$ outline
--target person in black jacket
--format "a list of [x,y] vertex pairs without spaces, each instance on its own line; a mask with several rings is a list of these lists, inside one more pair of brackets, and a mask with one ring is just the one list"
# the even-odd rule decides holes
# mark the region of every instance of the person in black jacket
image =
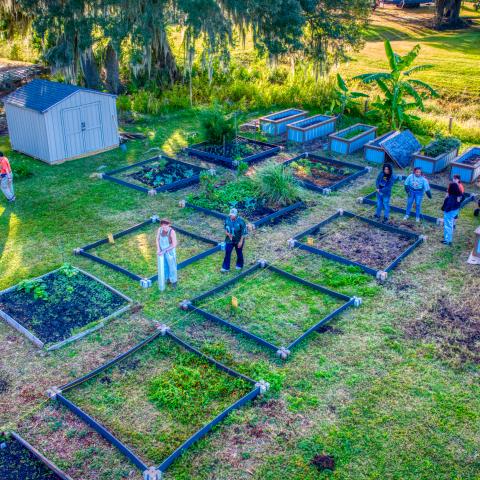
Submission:
[[458,183],[453,182],[448,186],[447,194],[442,207],[444,214],[444,239],[441,241],[446,245],[451,245],[453,240],[453,235],[455,223],[455,219],[459,213],[463,195]]
[[388,222],[390,210],[390,204],[392,189],[394,182],[394,178],[392,165],[388,163],[384,163],[382,170],[378,175],[376,181],[377,201],[377,205],[375,215],[375,219],[380,220],[382,211],[384,209],[384,223]]

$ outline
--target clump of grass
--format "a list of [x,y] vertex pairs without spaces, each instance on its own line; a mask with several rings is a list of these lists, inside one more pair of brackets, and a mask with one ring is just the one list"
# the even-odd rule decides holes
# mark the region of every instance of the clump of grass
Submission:
[[273,162],[269,162],[264,168],[257,172],[256,179],[259,189],[260,195],[266,199],[268,203],[284,207],[293,203],[300,198],[300,188],[298,182],[291,169],[286,168]]
[[217,145],[221,145],[224,143],[230,143],[235,137],[235,128],[233,119],[225,115],[223,111],[218,107],[214,107],[207,110],[202,114],[201,121],[201,127],[206,141],[210,144]]

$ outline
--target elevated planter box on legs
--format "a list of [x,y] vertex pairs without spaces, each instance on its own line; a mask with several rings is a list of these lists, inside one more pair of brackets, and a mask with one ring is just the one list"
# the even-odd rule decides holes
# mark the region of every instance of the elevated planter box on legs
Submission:
[[[458,154],[458,146],[457,148],[441,154],[435,157],[431,157],[422,153],[423,149],[417,152],[413,155],[413,166],[414,168],[418,167],[421,168],[423,173],[428,174],[432,174],[440,172],[448,167],[451,162]],[[424,148],[430,148],[436,142],[432,142]]]
[[478,145],[467,150],[461,155],[454,159],[451,164],[451,177],[456,174],[460,175],[462,182],[471,183],[475,182],[480,175],[480,148]]
[[299,109],[288,109],[282,111],[270,114],[259,119],[261,131],[267,135],[278,136],[284,134],[287,130],[287,125],[303,119],[307,116],[307,112]]
[[309,142],[321,138],[325,137],[334,132],[337,117],[324,115],[316,115],[293,123],[287,125],[286,129],[287,133],[287,140],[292,142],[303,143]]
[[364,124],[357,124],[329,135],[329,150],[335,153],[346,155],[354,153],[363,148],[366,143],[375,139],[376,135],[377,127]]

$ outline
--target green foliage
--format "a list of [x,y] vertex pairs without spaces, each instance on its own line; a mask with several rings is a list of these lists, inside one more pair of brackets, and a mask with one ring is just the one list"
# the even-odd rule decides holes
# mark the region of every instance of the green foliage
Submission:
[[437,97],[438,93],[429,85],[422,81],[410,78],[413,73],[430,69],[433,65],[420,65],[412,67],[413,63],[420,53],[420,45],[414,46],[410,52],[402,56],[394,52],[389,40],[385,40],[385,50],[391,72],[384,72],[363,74],[356,77],[366,84],[376,83],[383,94],[383,98],[378,97],[371,105],[384,116],[389,126],[395,129],[400,129],[407,120],[418,120],[418,116],[406,113],[414,109],[424,110],[424,99],[431,97]]
[[19,283],[17,287],[17,291],[28,293],[26,294],[32,293],[35,300],[39,299],[40,300],[48,300],[49,297],[44,280],[40,279],[33,279],[31,280],[25,280]]
[[24,179],[29,178],[33,176],[33,173],[29,168],[22,164],[18,164],[16,163],[12,165],[12,172],[15,180]]
[[68,263],[64,263],[59,269],[59,273],[63,275],[68,278],[71,278],[75,276],[79,273],[78,269],[74,267],[70,264]]
[[358,98],[368,98],[367,94],[360,92],[350,91],[345,81],[340,74],[337,73],[337,85],[334,91],[334,96],[330,108],[330,113],[335,114],[342,115],[347,112],[351,113],[354,112],[358,112],[359,109]]
[[215,145],[221,145],[225,143],[230,143],[235,138],[236,132],[233,118],[226,116],[222,110],[217,106],[214,107],[203,112],[201,118],[201,128],[206,142]]
[[131,98],[129,96],[125,95],[119,95],[117,98],[117,107],[120,112],[126,112],[131,110],[132,106]]
[[422,152],[425,155],[431,157],[436,157],[442,154],[450,152],[460,147],[461,143],[459,139],[455,137],[449,136],[444,136],[439,134],[432,143],[423,149]]
[[256,173],[256,178],[259,188],[260,195],[266,199],[269,204],[283,207],[292,204],[300,198],[300,188],[297,180],[293,174],[292,170],[274,162],[270,162],[263,168]]
[[238,176],[242,176],[246,174],[249,169],[249,167],[248,163],[241,161],[240,161],[237,168],[237,172]]

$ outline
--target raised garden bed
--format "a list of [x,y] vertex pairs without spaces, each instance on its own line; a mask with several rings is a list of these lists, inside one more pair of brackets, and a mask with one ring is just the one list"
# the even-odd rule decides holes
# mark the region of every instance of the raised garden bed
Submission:
[[287,134],[287,140],[292,142],[303,143],[310,142],[319,138],[325,137],[335,131],[336,117],[324,115],[316,115],[293,123],[288,124],[286,128]]
[[329,142],[329,149],[333,152],[345,155],[351,154],[363,148],[366,143],[375,139],[376,135],[377,127],[364,124],[356,124],[336,132],[328,136]]
[[[308,336],[330,321],[347,308],[360,305],[360,299],[347,296],[310,282],[264,262],[260,261],[252,267],[229,281],[189,301],[182,302],[181,307],[186,310],[194,311],[206,318],[229,328],[276,352],[279,357],[286,359],[292,349]],[[235,308],[232,304],[232,294],[238,303]]]
[[19,435],[14,432],[9,432],[5,434],[0,433],[0,478],[3,480],[71,480],[71,478],[62,471]]
[[48,393],[50,397],[67,408],[83,420],[123,454],[143,473],[146,479],[158,479],[183,452],[206,435],[232,411],[241,407],[266,391],[268,384],[262,381],[258,382],[227,367],[200,352],[173,334],[166,325],[158,326],[157,332],[118,357],[80,378],[60,387],[52,387]]
[[299,181],[303,187],[324,194],[328,194],[343,187],[348,183],[361,176],[368,173],[369,169],[355,164],[305,153],[286,162],[283,164],[291,167],[295,176]]
[[386,133],[375,139],[370,141],[365,145],[364,150],[364,159],[368,162],[381,165],[387,160],[388,160],[388,156],[381,144],[383,141],[389,139],[391,136],[396,134],[396,131],[391,131]]
[[199,174],[206,169],[162,155],[113,170],[112,170],[101,175],[102,178],[116,183],[148,194],[153,195],[159,192],[178,190],[199,182]]
[[[432,192],[432,200],[425,199],[422,205],[422,212],[438,213],[439,217],[428,213],[422,213],[421,218],[425,221],[439,225],[442,224],[443,219],[442,216],[441,207],[447,191],[446,187],[439,185],[430,183],[430,187]],[[406,208],[407,197],[403,186],[406,176],[397,176],[397,181],[392,190],[392,201],[390,207],[390,211],[406,215]],[[369,205],[376,205],[376,198],[377,192],[374,190],[366,196],[360,199],[361,203]],[[460,209],[475,199],[475,195],[465,192],[463,201],[462,201]],[[415,206],[410,215],[415,217]],[[401,200],[404,206],[402,208],[399,204]]]
[[307,116],[307,112],[299,109],[288,109],[270,114],[259,119],[261,131],[267,135],[276,136],[284,134],[287,129],[287,125],[303,119]]
[[222,145],[215,145],[204,142],[188,147],[185,150],[189,155],[233,169],[236,169],[241,162],[251,164],[276,155],[281,150],[280,146],[264,142],[238,136],[233,142]]
[[132,300],[102,281],[82,270],[67,265],[35,279],[28,280],[0,292],[0,316],[10,325],[23,334],[38,347],[53,350],[78,339],[102,327],[108,320],[121,314],[130,308]]
[[428,174],[432,174],[440,172],[448,167],[451,162],[458,154],[460,143],[459,141],[455,142],[448,141],[448,139],[437,139],[432,142],[422,149],[413,154],[413,168],[418,167],[422,169],[423,173]]
[[258,197],[255,186],[252,180],[246,177],[242,179],[232,182],[219,183],[215,188],[215,195],[209,197],[203,192],[196,192],[189,195],[181,205],[223,220],[227,218],[230,208],[234,207],[238,209],[240,216],[250,223],[251,227],[256,228],[267,223],[278,220],[287,215],[304,207],[303,201],[295,201],[290,205],[283,207],[278,207],[274,205],[270,205],[265,198]]
[[424,237],[412,232],[381,223],[359,216],[347,211],[340,210],[322,222],[299,234],[289,241],[291,246],[320,255],[343,264],[357,266],[367,273],[372,275],[381,281],[385,280],[389,272],[395,268],[401,261],[423,242]]
[[[157,260],[156,235],[159,221],[159,216],[152,216],[151,218],[132,227],[112,235],[115,244],[110,243],[108,237],[94,242],[79,248],[75,249],[74,253],[106,266],[139,282],[142,287],[147,288],[159,279],[156,272]],[[173,224],[179,245],[177,252],[177,268],[180,270],[223,249],[223,244],[188,231]],[[122,258],[122,265],[117,261]],[[140,274],[134,273],[134,270],[142,273]]]
[[451,177],[456,174],[460,175],[462,181],[468,183],[474,183],[480,176],[480,147],[472,147],[464,152],[463,154],[455,158],[451,163]]

